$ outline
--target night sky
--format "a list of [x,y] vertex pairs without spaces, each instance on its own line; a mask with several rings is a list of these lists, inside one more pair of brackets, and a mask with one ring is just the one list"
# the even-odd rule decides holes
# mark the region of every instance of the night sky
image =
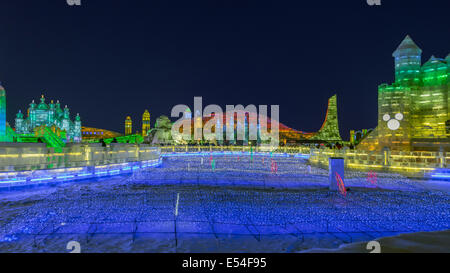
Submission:
[[195,1],[81,0],[82,6],[68,6],[65,0],[0,0],[0,78],[7,93],[7,118],[11,125],[18,110],[25,111],[32,99],[38,101],[41,94],[70,107],[72,116],[80,112],[83,125],[123,132],[125,116],[131,115],[135,131],[141,127],[141,117],[145,108],[152,114],[152,127],[157,116],[169,114],[175,104],[193,105],[193,96],[203,96],[203,105],[218,104],[224,109],[226,104],[280,104],[280,122],[293,128],[305,131],[319,130],[325,116],[327,98],[337,93],[341,136],[348,138],[348,130],[375,127],[377,118],[377,86],[382,83],[392,83],[394,76],[392,53],[407,34],[423,49],[422,62],[426,61],[433,55],[445,58],[450,52],[450,1],[382,0],[382,6],[368,6],[366,0],[312,1],[244,1],[219,0]]

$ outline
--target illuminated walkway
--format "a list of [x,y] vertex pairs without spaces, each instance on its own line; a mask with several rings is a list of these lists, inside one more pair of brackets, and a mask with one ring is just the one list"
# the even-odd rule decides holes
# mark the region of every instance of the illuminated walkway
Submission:
[[[367,181],[367,174],[349,173],[345,183],[350,189],[345,197],[337,193],[329,192],[325,186],[328,180],[326,171],[308,167],[302,159],[278,158],[276,173],[271,167],[273,163],[269,157],[226,157],[213,157],[213,166],[210,157],[166,158],[161,167],[124,176],[63,184],[53,187],[37,187],[32,189],[5,191],[0,192],[1,227],[0,238],[0,251],[37,252],[68,252],[65,245],[73,239],[81,243],[81,252],[219,252],[224,251],[294,252],[316,247],[336,248],[343,243],[371,240],[383,236],[420,231],[450,229],[450,197],[448,192],[429,189],[423,186],[425,182],[413,181],[394,175],[377,175],[376,187],[389,186],[393,189],[376,189],[372,183]],[[175,217],[177,195],[179,200]]]

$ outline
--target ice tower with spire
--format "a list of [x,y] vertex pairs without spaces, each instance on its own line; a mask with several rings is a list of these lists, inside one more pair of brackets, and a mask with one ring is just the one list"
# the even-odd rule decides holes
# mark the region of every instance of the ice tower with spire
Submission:
[[0,81],[0,141],[6,141],[7,137],[6,126],[6,93]]
[[429,150],[434,151],[444,149],[450,151],[450,97],[448,93],[450,89],[450,55],[444,59],[431,56],[429,60],[422,65],[422,51],[408,34],[393,53],[395,69],[395,80],[393,84],[381,84],[378,89],[378,127],[357,147],[372,150],[381,150],[386,148],[390,150]]
[[408,34],[398,47],[393,53],[393,55],[395,62],[395,82],[401,84],[405,86],[413,86],[419,84],[420,80],[420,76],[421,58],[422,51],[414,42]]

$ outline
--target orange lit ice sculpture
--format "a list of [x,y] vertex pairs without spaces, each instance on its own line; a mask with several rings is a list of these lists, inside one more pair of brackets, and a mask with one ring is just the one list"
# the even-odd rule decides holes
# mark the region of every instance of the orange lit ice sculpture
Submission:
[[386,147],[392,150],[408,151],[431,145],[441,145],[450,135],[449,127],[450,123],[449,109],[450,103],[449,89],[450,55],[443,59],[432,56],[425,64],[421,65],[421,57],[422,51],[408,35],[394,52],[393,56],[395,61],[395,81],[392,85],[384,84],[380,85],[378,91],[378,126],[358,147],[359,149],[374,150],[381,150]]
[[[28,115],[26,119],[20,109],[15,118],[15,131],[17,134],[28,135],[34,134],[38,131],[34,130],[39,127],[41,127],[41,132],[45,126],[46,128],[54,133],[59,132],[59,136],[66,136],[62,138],[62,142],[81,142],[81,119],[78,113],[74,121],[70,120],[70,112],[67,104],[62,110],[58,101],[54,104],[52,100],[49,105],[45,103],[44,95],[43,94],[38,105],[35,104],[34,99],[31,103],[27,111]],[[61,134],[61,130],[66,133]]]

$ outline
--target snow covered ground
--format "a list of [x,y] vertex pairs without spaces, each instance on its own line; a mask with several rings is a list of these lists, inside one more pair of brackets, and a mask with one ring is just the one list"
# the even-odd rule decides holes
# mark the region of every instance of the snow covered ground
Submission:
[[[165,158],[162,167],[139,172],[126,176],[0,191],[0,252],[70,252],[65,247],[70,240],[80,242],[81,252],[299,252],[321,248],[336,249],[343,244],[369,241],[377,238],[407,233],[450,229],[450,199],[448,182],[435,182],[423,180],[413,180],[394,174],[377,174],[375,179],[366,173],[346,172],[344,183],[348,189],[347,195],[328,191],[328,171],[308,166],[304,160],[296,158],[274,158],[258,156],[229,156],[201,157],[188,157]],[[449,252],[449,246],[443,245],[441,250]]]

